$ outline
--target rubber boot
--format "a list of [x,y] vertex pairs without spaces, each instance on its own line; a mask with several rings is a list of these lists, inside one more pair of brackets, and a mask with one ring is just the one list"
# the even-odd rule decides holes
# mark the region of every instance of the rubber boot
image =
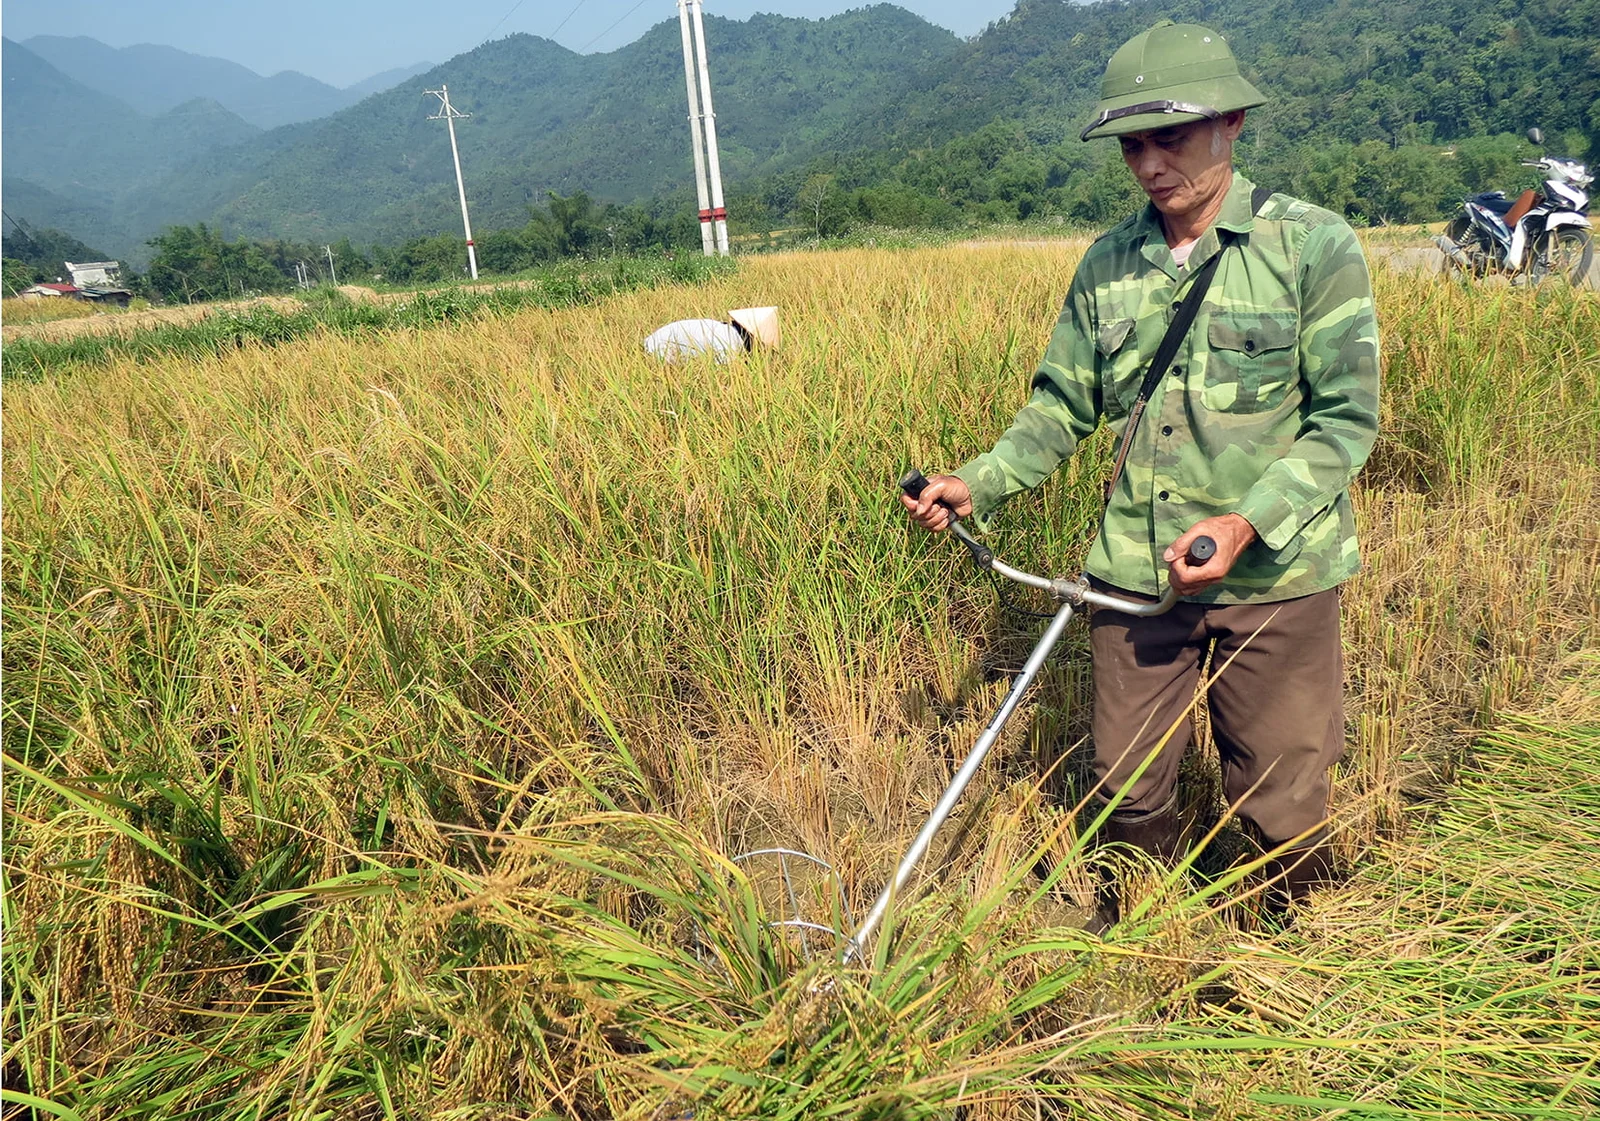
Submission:
[[1264,908],[1271,914],[1284,915],[1292,906],[1302,903],[1314,889],[1336,882],[1330,851],[1326,843],[1315,843],[1310,846],[1289,850],[1267,862],[1262,873],[1270,881],[1263,893]]
[[1305,901],[1314,889],[1337,882],[1330,849],[1324,838],[1290,850],[1270,859],[1248,879],[1251,886],[1261,886],[1258,892],[1238,905],[1235,911],[1240,927],[1245,930],[1269,933],[1285,930],[1292,924],[1294,908]]
[[[1174,864],[1186,854],[1189,840],[1189,824],[1175,801],[1164,808],[1150,813],[1135,815],[1112,813],[1096,834],[1097,845],[1124,844],[1139,849],[1164,864]],[[1087,929],[1095,933],[1103,933],[1120,919],[1120,901],[1114,876],[1106,869],[1096,895],[1096,911],[1087,924]]]
[[1175,802],[1164,809],[1145,814],[1135,815],[1112,814],[1104,824],[1098,834],[1101,844],[1122,843],[1140,849],[1163,863],[1174,863],[1186,854],[1188,842],[1187,825]]

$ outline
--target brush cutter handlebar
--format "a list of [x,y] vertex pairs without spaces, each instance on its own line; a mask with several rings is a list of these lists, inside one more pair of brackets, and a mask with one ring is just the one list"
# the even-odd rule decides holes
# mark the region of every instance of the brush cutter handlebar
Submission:
[[[1086,576],[1080,576],[1076,580],[1052,579],[1015,569],[997,560],[991,551],[971,534],[948,504],[941,501],[949,513],[948,529],[972,552],[976,565],[1020,584],[1046,592],[1062,603],[1080,607],[1086,604],[1144,617],[1162,614],[1171,609],[1178,599],[1177,591],[1169,585],[1161,599],[1154,603],[1145,603],[1093,591]],[[1185,559],[1190,566],[1198,567],[1209,561],[1216,554],[1216,543],[1211,537],[1202,535],[1191,543]],[[898,481],[902,491],[912,499],[918,499],[930,481],[918,468],[913,467]]]
[[[895,872],[844,945],[840,960],[846,965],[863,961],[867,946],[909,883],[912,875],[979,768],[1067,628],[1078,609],[1087,604],[1140,616],[1154,616],[1170,610],[1179,596],[1170,584],[1161,600],[1149,604],[1093,591],[1085,575],[1073,580],[1058,580],[1023,572],[1003,564],[964,527],[949,504],[940,501],[949,513],[948,527],[971,552],[979,568],[1052,595],[1060,603],[1041,638],[1014,679],[1005,699],[962,763],[897,866]],[[1217,552],[1214,540],[1200,535],[1191,545],[1186,558],[1191,566],[1203,565]],[[784,880],[795,916],[771,925],[813,930],[830,929],[803,921],[784,863]],[[898,483],[903,492],[912,499],[920,498],[930,481],[914,467]],[[791,857],[817,859],[791,850],[764,850],[747,856],[765,855],[775,851],[784,862]]]
[[[1087,604],[1141,616],[1157,615],[1171,609],[1179,595],[1171,586],[1156,603],[1142,603],[1093,591],[1085,575],[1073,581],[1055,580],[1014,569],[996,560],[990,551],[969,533],[946,503],[950,529],[971,551],[980,568],[1050,594],[1061,604],[995,714],[963,762],[898,865],[893,876],[846,943],[840,960],[847,965],[862,959],[868,942],[886,917],[894,900],[905,890],[914,871],[1019,704],[1079,608]],[[1217,551],[1213,540],[1202,535],[1192,544],[1186,560],[1192,565],[1202,565]],[[914,467],[899,482],[903,492],[913,499],[920,497],[929,481]]]

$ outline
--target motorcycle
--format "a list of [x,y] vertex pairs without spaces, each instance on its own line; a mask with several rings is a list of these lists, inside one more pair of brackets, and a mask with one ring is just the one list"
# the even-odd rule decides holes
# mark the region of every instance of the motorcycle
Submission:
[[[1555,277],[1580,285],[1587,276],[1593,257],[1587,190],[1594,178],[1577,160],[1546,155],[1538,159],[1521,161],[1522,166],[1539,168],[1547,174],[1541,189],[1528,189],[1517,200],[1509,200],[1503,191],[1484,192],[1464,199],[1463,209],[1435,242],[1445,254],[1446,270],[1460,276],[1483,277],[1492,274],[1509,275],[1519,282],[1537,284]],[[1527,135],[1532,144],[1542,147],[1544,138],[1540,129],[1531,128]]]

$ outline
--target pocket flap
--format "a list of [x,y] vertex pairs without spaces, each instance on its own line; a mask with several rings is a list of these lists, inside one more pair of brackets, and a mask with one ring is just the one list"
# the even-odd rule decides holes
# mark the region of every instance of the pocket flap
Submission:
[[1238,352],[1248,357],[1293,346],[1296,341],[1295,321],[1292,317],[1279,318],[1257,314],[1219,314],[1212,317],[1208,330],[1209,343],[1214,348]]
[[1132,318],[1103,322],[1096,333],[1096,346],[1102,356],[1109,357],[1119,351],[1124,344],[1135,322]]

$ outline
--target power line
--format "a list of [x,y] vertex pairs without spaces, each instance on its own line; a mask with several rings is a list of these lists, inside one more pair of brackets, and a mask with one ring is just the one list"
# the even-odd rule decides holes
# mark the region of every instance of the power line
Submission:
[[513,6],[491,29],[483,38],[482,42],[488,42],[504,23],[521,7],[524,0],[518,0]]
[[574,6],[556,27],[547,37],[553,40],[555,36],[571,19],[583,5],[586,0],[579,0]]
[[[521,7],[525,0],[518,0],[483,38],[482,43],[488,42],[494,35]],[[553,40],[555,36],[583,6],[586,0],[579,0],[574,6],[547,37]]]
[[618,27],[643,6],[649,0],[641,0],[610,26],[579,49],[578,53],[582,53]]

